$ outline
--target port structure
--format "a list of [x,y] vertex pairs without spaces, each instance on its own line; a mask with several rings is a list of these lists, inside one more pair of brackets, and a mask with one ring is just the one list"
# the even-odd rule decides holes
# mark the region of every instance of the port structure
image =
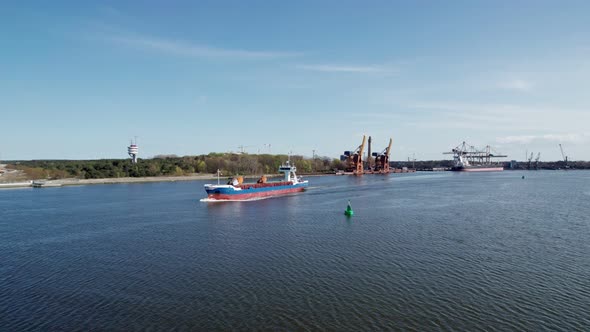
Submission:
[[253,145],[249,145],[245,146],[243,145],[241,145],[237,147],[239,149],[239,153],[242,154],[247,154],[246,149],[246,148],[253,147]]
[[137,163],[138,150],[137,139],[136,137],[135,139],[135,143],[132,139],[129,147],[128,145],[128,153],[131,158],[132,163]]
[[345,163],[345,171],[337,174],[349,174],[353,175],[372,174],[404,173],[415,172],[415,169],[410,169],[406,167],[400,168],[391,168],[390,163],[390,157],[393,140],[390,138],[388,146],[380,152],[375,152],[371,153],[372,149],[372,138],[369,136],[368,152],[365,161],[363,152],[366,141],[366,136],[363,136],[363,140],[360,146],[355,151],[344,151],[344,154],[340,156],[340,160]]
[[371,136],[369,136],[368,141],[368,146],[367,159],[365,163],[365,170],[366,172],[370,172],[373,170],[372,165],[372,156],[371,152],[372,144],[372,140]]
[[564,164],[564,168],[567,169],[569,168],[568,161],[568,157],[564,152],[562,145],[563,144],[559,144],[560,150],[563,158]]
[[363,156],[364,149],[366,141],[366,137],[367,136],[363,135],[363,139],[361,144],[353,151],[345,151],[341,158],[346,164],[346,169],[345,167],[346,172],[351,172],[355,175],[361,175],[364,173]]
[[492,164],[492,158],[500,158],[507,157],[507,155],[503,155],[496,152],[488,145],[483,149],[478,149],[464,141],[464,142],[451,150],[450,152],[445,152],[442,154],[453,154],[455,162],[460,162],[467,165],[474,164]]
[[535,169],[533,170],[538,170],[538,166],[540,158],[541,153],[539,151],[537,154],[535,158],[534,159],[534,165],[533,162],[533,158],[534,154],[535,153],[531,152],[530,156],[527,157],[527,168],[528,170]]
[[375,158],[375,165],[373,169],[374,174],[375,173],[389,173],[390,171],[390,165],[389,160],[392,144],[392,139],[390,138],[388,147],[383,150],[382,152],[378,153],[377,152],[373,153],[373,157]]
[[531,169],[531,165],[533,161],[533,156],[535,154],[531,152],[531,153],[530,157],[527,157],[528,164],[527,165],[527,169]]

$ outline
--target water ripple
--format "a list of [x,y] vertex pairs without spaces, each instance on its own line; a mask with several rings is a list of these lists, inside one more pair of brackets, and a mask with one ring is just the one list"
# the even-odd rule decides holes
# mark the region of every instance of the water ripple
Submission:
[[[587,196],[590,178],[584,171],[563,173],[539,172],[527,173],[527,182],[521,181],[518,171],[493,174],[398,174],[387,177],[314,177],[313,191],[269,200],[212,204],[202,203],[202,182],[78,187],[50,191],[0,191],[0,253],[0,326],[8,330],[300,330],[305,331],[328,330],[348,331],[369,330],[459,330],[478,331],[501,330],[588,330],[590,299],[590,252]],[[352,200],[356,216],[347,219],[342,213],[348,199]]]

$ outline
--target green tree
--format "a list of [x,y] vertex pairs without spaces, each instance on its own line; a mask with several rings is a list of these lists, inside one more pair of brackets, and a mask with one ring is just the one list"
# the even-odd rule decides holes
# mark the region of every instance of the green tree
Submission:
[[196,169],[198,173],[203,173],[207,171],[207,165],[205,161],[201,160],[200,159],[197,163],[197,165]]

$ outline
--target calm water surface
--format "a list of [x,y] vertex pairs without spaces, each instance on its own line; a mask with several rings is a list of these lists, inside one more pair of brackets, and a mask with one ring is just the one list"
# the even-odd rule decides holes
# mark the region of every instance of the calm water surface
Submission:
[[[508,172],[483,174],[428,173],[355,177],[310,177],[311,188],[303,194],[250,202],[206,203],[198,201],[205,196],[202,181],[169,183],[105,185],[0,191],[0,331],[61,330],[336,330],[340,331],[379,330],[529,330],[590,331],[590,171],[550,172]],[[350,219],[342,215],[349,198],[356,214]]]

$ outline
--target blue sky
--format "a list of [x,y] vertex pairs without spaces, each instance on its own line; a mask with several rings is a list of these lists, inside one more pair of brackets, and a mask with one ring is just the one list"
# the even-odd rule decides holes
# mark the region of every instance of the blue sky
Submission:
[[392,159],[444,159],[443,153],[465,140],[474,145],[491,145],[515,159],[524,159],[525,151],[541,152],[541,160],[560,159],[559,142],[572,160],[590,160],[590,1],[404,1],[276,1],[94,2],[87,1],[1,2],[0,8],[0,159],[69,159],[124,158],[129,140],[138,135],[141,158],[162,154],[192,155],[213,152],[238,151],[241,145],[249,152],[292,153],[311,156],[314,149],[318,155],[334,157],[359,145],[363,134],[372,135],[374,150],[382,150],[391,136],[394,140]]

